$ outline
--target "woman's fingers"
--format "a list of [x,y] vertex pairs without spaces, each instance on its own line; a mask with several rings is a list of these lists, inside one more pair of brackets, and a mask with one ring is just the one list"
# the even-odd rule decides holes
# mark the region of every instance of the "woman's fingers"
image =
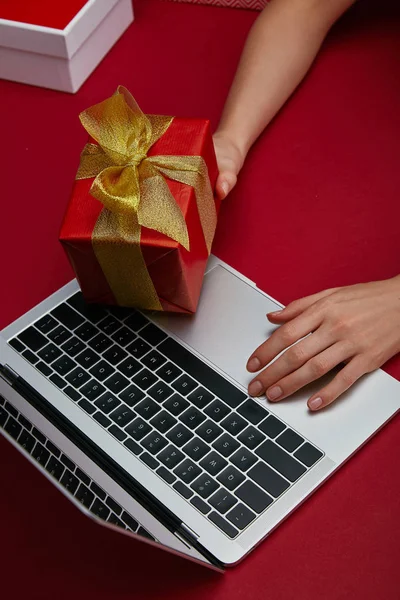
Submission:
[[317,302],[333,294],[338,288],[332,288],[294,301],[281,310],[269,313],[267,315],[268,320],[273,323],[282,323],[290,320],[298,316]]

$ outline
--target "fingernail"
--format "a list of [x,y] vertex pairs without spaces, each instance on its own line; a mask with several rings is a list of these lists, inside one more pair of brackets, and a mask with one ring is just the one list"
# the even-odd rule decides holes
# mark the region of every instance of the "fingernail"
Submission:
[[252,357],[248,362],[247,366],[247,370],[253,372],[257,371],[261,368],[261,364],[259,359],[256,357]]
[[250,384],[249,389],[249,395],[253,396],[257,396],[260,395],[263,389],[263,387],[260,381],[254,381]]
[[267,390],[267,398],[270,400],[276,400],[281,396],[283,395],[283,391],[279,386],[275,386]]
[[284,309],[268,313],[269,315],[276,316],[280,315],[283,311],[283,310]]
[[225,195],[226,196],[229,192],[229,186],[227,182],[225,181],[224,180],[221,184],[221,187]]
[[311,410],[316,410],[321,407],[321,406],[323,402],[321,398],[319,397],[317,398],[315,398],[309,401],[308,405]]

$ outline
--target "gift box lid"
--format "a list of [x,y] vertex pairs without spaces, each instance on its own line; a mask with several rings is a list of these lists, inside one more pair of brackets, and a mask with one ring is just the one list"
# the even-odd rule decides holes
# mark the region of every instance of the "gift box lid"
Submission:
[[0,0],[0,46],[43,54],[61,58],[70,59],[120,0],[63,0],[59,1],[47,0]]

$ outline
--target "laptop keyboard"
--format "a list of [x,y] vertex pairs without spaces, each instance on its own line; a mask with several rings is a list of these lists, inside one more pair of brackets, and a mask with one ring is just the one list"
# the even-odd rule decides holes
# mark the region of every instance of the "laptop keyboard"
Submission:
[[135,310],[86,304],[78,292],[9,341],[10,345],[82,409],[232,540],[236,537],[322,458],[323,452],[231,383]]
[[64,487],[66,491],[88,509],[91,513],[109,523],[152,540],[158,541],[146,530],[110,496],[101,488],[67,456],[63,453],[40,431],[35,427],[13,406],[0,395],[0,426],[46,471]]

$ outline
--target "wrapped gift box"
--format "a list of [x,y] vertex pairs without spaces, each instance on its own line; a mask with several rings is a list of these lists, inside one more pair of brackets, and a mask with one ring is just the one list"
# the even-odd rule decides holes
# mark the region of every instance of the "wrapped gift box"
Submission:
[[82,113],[81,121],[91,137],[83,151],[77,177],[61,230],[60,239],[66,251],[87,301],[156,310],[191,313],[196,311],[206,265],[215,231],[218,205],[213,193],[218,172],[209,122],[205,120],[144,115],[126,89],[119,88],[117,94]]
[[76,92],[133,20],[132,0],[0,0],[0,78],[68,92]]
[[201,4],[219,6],[232,8],[236,8],[252,10],[261,10],[265,7],[269,0],[172,0],[174,1],[191,3],[196,4]]

